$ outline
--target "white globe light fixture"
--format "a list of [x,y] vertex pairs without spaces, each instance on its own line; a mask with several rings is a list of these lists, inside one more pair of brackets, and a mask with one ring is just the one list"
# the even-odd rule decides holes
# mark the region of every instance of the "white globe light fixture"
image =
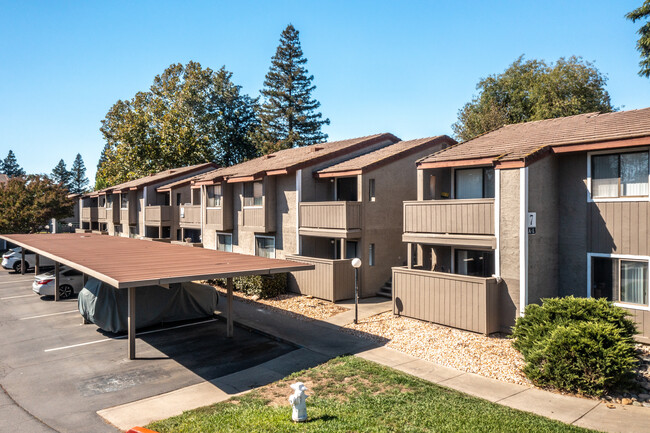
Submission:
[[358,286],[358,273],[359,269],[362,265],[362,261],[358,258],[354,258],[351,262],[352,267],[355,269],[355,313],[354,324],[358,324],[358,297],[359,299],[358,293],[359,295]]
[[362,264],[361,260],[359,258],[355,258],[351,261],[351,265],[356,269],[360,268]]

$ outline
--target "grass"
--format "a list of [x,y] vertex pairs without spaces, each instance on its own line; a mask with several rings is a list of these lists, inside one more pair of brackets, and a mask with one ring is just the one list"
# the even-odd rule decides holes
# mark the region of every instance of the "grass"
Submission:
[[[398,371],[355,357],[341,357],[311,369],[293,374],[282,380],[251,392],[214,405],[185,412],[181,415],[153,423],[146,427],[162,433],[265,432],[487,432],[584,432],[591,431],[535,415],[508,408],[446,389]],[[288,385],[296,381],[302,381],[309,387],[307,405],[309,420],[304,423],[291,422],[291,409],[287,400],[292,391]]]

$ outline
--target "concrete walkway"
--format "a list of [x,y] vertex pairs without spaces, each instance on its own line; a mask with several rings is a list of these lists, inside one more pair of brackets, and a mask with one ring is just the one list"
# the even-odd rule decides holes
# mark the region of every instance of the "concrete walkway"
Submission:
[[[301,347],[295,351],[250,369],[166,394],[97,412],[106,420],[124,430],[134,426],[169,417],[191,409],[224,400],[232,396],[278,380],[293,372],[312,367],[334,357],[346,354],[355,354],[361,357],[407,373],[431,382],[506,406],[540,415],[567,423],[602,431],[626,433],[650,433],[650,412],[649,408],[615,405],[613,410],[599,401],[561,395],[524,386],[506,383],[474,374],[442,366],[410,356],[364,338],[358,338],[340,330],[339,326],[351,322],[354,315],[353,309],[323,321],[305,321],[249,303],[234,301],[234,320],[240,325],[266,333]],[[390,310],[390,302],[372,298],[360,304],[360,319]]]

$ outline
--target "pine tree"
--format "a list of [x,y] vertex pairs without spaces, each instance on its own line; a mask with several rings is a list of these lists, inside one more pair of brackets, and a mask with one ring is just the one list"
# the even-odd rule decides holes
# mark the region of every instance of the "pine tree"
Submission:
[[9,178],[21,176],[25,176],[25,171],[18,165],[16,157],[13,151],[9,150],[7,157],[3,160],[0,167],[2,172],[6,174]]
[[272,59],[272,64],[265,78],[264,87],[261,92],[265,100],[259,111],[260,129],[257,135],[257,146],[261,153],[266,154],[283,149],[313,144],[325,141],[328,136],[321,131],[321,126],[330,123],[329,119],[322,120],[322,114],[316,111],[320,106],[319,102],[311,97],[311,93],[316,87],[312,85],[313,75],[309,75],[305,65],[308,61],[303,55],[299,38],[299,32],[290,24],[282,33],[276,53]]
[[51,176],[52,180],[56,183],[61,185],[67,189],[70,189],[71,173],[72,172],[68,171],[65,163],[62,158],[52,171]]
[[80,154],[77,154],[70,171],[70,185],[69,190],[71,193],[75,193],[80,194],[86,191],[89,182],[86,176],[86,169],[82,158]]

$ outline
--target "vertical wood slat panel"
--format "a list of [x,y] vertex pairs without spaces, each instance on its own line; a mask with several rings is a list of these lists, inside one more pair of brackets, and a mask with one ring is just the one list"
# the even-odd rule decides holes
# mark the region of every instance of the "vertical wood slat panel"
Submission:
[[294,292],[319,298],[334,301],[353,298],[354,294],[354,268],[350,265],[351,260],[329,260],[296,255],[287,255],[285,259],[303,263],[312,264],[316,267],[314,270],[292,272],[289,281],[289,289]]
[[413,202],[404,202],[403,208],[404,216],[404,231],[414,233],[447,233],[470,234],[494,234],[494,199],[473,199],[471,200],[436,200]]
[[361,229],[361,202],[341,202],[304,202],[299,204],[300,224],[301,227],[309,228],[332,229]]
[[646,201],[612,201],[610,202],[593,202],[589,203],[588,221],[589,247],[590,252],[613,254],[648,255],[650,251],[648,245],[650,241],[650,214],[649,210],[650,202]]

